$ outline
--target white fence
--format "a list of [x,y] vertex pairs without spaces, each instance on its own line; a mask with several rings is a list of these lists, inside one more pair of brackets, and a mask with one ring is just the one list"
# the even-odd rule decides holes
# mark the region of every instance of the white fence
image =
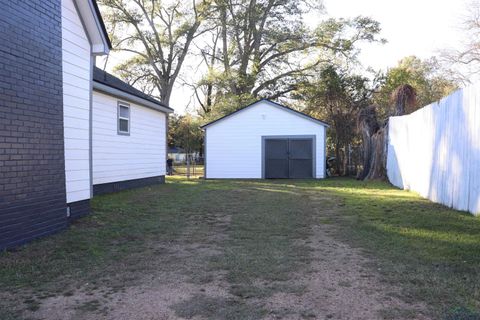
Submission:
[[431,200],[459,210],[468,211],[474,214],[480,214],[480,86],[476,85],[457,91],[438,102],[429,105],[409,115],[389,118],[389,131],[387,165],[387,172],[390,182],[397,187],[414,191]]

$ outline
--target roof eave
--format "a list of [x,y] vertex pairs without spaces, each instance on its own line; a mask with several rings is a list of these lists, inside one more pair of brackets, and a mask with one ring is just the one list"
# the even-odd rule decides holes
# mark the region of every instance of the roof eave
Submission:
[[107,49],[110,50],[112,49],[112,44],[107,31],[105,24],[100,11],[96,0],[92,0],[93,8],[96,14],[97,19],[99,24],[102,31],[103,37],[106,43]]
[[143,106],[148,108],[168,114],[172,113],[175,111],[168,107],[153,102],[145,99],[124,91],[115,88],[94,80],[93,83],[93,89],[98,91],[118,97]]
[[75,0],[75,5],[78,11],[80,16],[86,32],[91,43],[91,49],[93,55],[106,55],[110,52],[111,44],[104,24],[96,3],[94,0],[86,0],[81,1],[79,0]]

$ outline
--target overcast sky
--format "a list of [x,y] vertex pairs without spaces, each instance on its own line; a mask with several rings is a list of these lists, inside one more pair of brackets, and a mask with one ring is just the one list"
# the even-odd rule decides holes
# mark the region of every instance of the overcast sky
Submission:
[[[438,54],[439,50],[449,48],[458,48],[461,44],[462,40],[461,20],[468,12],[468,0],[404,0],[400,1],[378,0],[323,0],[328,16],[349,18],[361,15],[370,17],[380,22],[382,30],[381,37],[387,40],[387,44],[367,44],[361,46],[362,52],[359,58],[364,67],[371,67],[377,70],[385,70],[396,65],[401,58],[412,55],[425,59]],[[191,98],[192,93],[188,88],[177,85],[170,102],[170,106],[175,109],[176,113],[184,113],[189,103],[188,111],[192,111]],[[111,52],[107,70],[111,70],[113,66],[121,60],[121,55]],[[194,76],[195,69],[187,65],[184,69],[184,77]],[[308,16],[308,24],[315,25],[316,21],[325,17]]]

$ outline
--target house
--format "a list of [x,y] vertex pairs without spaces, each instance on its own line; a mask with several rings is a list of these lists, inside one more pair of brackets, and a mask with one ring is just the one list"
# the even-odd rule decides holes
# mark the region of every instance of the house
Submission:
[[[176,163],[186,163],[187,159],[187,155],[186,151],[182,148],[178,147],[170,147],[168,150],[168,158],[170,158]],[[194,153],[190,153],[190,157],[191,161],[199,162],[201,160],[199,152],[192,152]]]
[[168,114],[173,112],[173,110],[140,91],[128,85],[119,79],[95,67],[93,77],[92,132],[92,151],[93,195],[111,192],[158,183],[165,182],[166,164]]
[[165,174],[167,115],[173,110],[114,77],[94,67],[95,57],[108,54],[111,46],[95,0],[30,0],[26,1],[10,1],[4,4],[0,13],[0,22],[2,26],[0,62],[0,249],[12,247],[66,228],[70,220],[88,214],[92,195],[161,182]]
[[326,132],[328,126],[325,122],[311,117],[303,113],[271,101],[263,99],[207,124],[202,127],[205,133],[205,178],[252,178],[256,179],[265,178],[325,178]]
[[182,163],[186,161],[186,157],[187,155],[184,149],[179,147],[169,147],[168,150],[168,158],[172,159],[174,162],[178,163]]

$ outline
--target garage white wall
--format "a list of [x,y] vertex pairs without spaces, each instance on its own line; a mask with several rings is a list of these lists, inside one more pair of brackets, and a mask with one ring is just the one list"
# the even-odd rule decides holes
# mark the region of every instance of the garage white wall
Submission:
[[90,199],[90,170],[89,139],[90,104],[91,86],[90,82],[91,72],[91,46],[72,0],[62,0],[62,52],[63,82],[64,124],[65,163],[66,183],[67,203]]
[[93,185],[100,184],[165,175],[166,171],[166,114],[126,101],[130,106],[130,135],[118,135],[117,130],[117,107],[119,99],[94,90],[93,95],[93,109],[92,118],[93,136],[92,140],[93,150]]
[[289,135],[316,135],[316,178],[324,178],[325,172],[325,137],[326,127],[315,122],[273,105],[267,101],[261,101],[250,107],[207,127],[206,128],[206,178],[262,178],[262,136]]

